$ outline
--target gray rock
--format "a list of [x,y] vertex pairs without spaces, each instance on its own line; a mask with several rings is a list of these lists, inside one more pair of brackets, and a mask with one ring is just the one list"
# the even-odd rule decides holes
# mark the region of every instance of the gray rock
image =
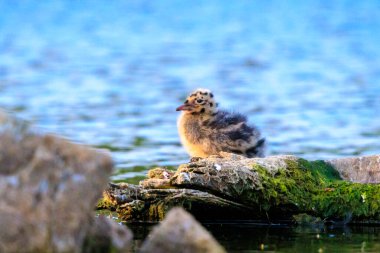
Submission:
[[380,183],[380,155],[374,155],[370,156],[358,157],[343,158],[335,159],[327,161],[329,163],[338,171],[343,179],[353,182],[364,183]]
[[118,224],[109,218],[102,216],[98,216],[94,221],[87,235],[85,242],[83,246],[83,253],[100,253],[109,252],[120,253],[129,252],[132,244],[132,233],[126,226]]
[[179,253],[177,252],[186,253],[219,253],[226,252],[220,244],[213,238],[211,234],[198,223],[191,215],[181,208],[173,208],[168,213],[165,219],[161,223],[161,224],[155,227],[143,244],[140,250],[141,253]]
[[39,135],[28,129],[27,124],[7,117],[4,113],[0,112],[0,240],[0,252],[81,252],[84,239],[89,232],[94,215],[93,210],[102,191],[106,187],[113,164],[109,156],[91,148],[71,143],[59,137],[48,135]]
[[273,156],[265,158],[248,158],[234,154],[222,152],[222,157],[211,157],[186,164],[181,165],[171,179],[171,185],[180,188],[186,188],[199,189],[213,193],[218,193],[217,195],[226,197],[231,200],[238,200],[238,202],[248,205],[252,203],[252,194],[256,194],[257,191],[266,187],[263,183],[262,175],[258,171],[253,169],[256,165],[265,169],[267,173],[273,176],[280,171],[288,170],[288,161],[297,161],[297,157],[285,155],[286,156]]

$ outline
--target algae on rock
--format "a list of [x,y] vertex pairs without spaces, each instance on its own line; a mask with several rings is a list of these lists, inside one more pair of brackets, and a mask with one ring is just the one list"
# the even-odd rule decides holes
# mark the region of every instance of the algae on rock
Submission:
[[380,187],[376,184],[361,184],[342,180],[339,172],[334,168],[334,164],[327,161],[309,161],[292,156],[276,156],[264,158],[254,158],[250,159],[237,155],[222,153],[222,157],[214,156],[181,165],[175,173],[166,173],[164,177],[157,176],[157,171],[148,175],[152,177],[141,182],[139,186],[125,184],[121,185],[112,185],[105,193],[111,201],[122,219],[127,220],[153,221],[161,220],[167,211],[174,206],[181,206],[194,215],[197,219],[204,220],[227,219],[231,220],[246,219],[251,219],[267,221],[291,220],[293,215],[304,213],[326,220],[341,220],[357,222],[379,219],[380,211]]

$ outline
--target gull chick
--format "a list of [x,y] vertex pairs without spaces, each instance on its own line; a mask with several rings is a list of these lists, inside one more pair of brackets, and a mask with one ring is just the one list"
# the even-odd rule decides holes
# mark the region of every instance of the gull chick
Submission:
[[255,157],[263,157],[265,149],[265,139],[261,138],[261,134],[256,127],[248,124],[247,119],[244,115],[237,113],[230,113],[222,110],[218,110],[218,105],[215,101],[213,93],[209,90],[205,89],[197,89],[187,97],[183,105],[179,106],[176,110],[182,112],[178,120],[178,130],[182,144],[185,148],[191,157],[199,157],[204,158],[213,155],[217,155],[222,151],[242,155],[250,158]]

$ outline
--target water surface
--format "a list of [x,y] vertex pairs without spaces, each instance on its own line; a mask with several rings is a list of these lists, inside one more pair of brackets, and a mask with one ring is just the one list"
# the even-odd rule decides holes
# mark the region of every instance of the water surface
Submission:
[[191,90],[201,86],[212,89],[223,108],[244,113],[261,129],[269,144],[268,154],[293,154],[313,159],[380,153],[380,98],[380,1],[374,1],[188,1],[114,1],[110,4],[100,1],[19,1],[3,0],[0,6],[0,106],[20,117],[32,121],[42,130],[62,135],[74,141],[110,150],[116,162],[115,181],[143,176],[148,168],[155,165],[175,166],[189,159],[180,145],[176,129],[177,107]]
[[[362,227],[358,226],[350,227],[340,227],[336,228],[332,227],[311,228],[280,225],[247,224],[236,224],[232,223],[228,224],[203,224],[225,248],[229,253],[240,252],[245,252],[249,253],[260,252],[274,252],[293,253],[297,252],[304,253],[352,253],[363,252],[367,253],[380,251],[380,227]],[[152,226],[133,224],[135,225],[127,224],[135,234],[134,242],[134,250],[138,249],[147,235],[151,231]]]

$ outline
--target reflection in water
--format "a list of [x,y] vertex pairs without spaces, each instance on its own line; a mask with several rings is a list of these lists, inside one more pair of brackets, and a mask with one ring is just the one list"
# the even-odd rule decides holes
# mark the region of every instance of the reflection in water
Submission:
[[[279,225],[241,224],[231,224],[203,224],[224,247],[230,252],[260,252],[264,251],[271,252],[287,252],[291,253],[298,252],[302,253],[307,252],[323,253],[324,252],[348,253],[365,252],[380,252],[380,227],[361,227],[359,226],[335,228],[331,227],[313,228],[307,227],[295,227]],[[133,230],[135,237],[135,248],[137,248],[146,237],[154,225],[128,224],[126,225]]]

